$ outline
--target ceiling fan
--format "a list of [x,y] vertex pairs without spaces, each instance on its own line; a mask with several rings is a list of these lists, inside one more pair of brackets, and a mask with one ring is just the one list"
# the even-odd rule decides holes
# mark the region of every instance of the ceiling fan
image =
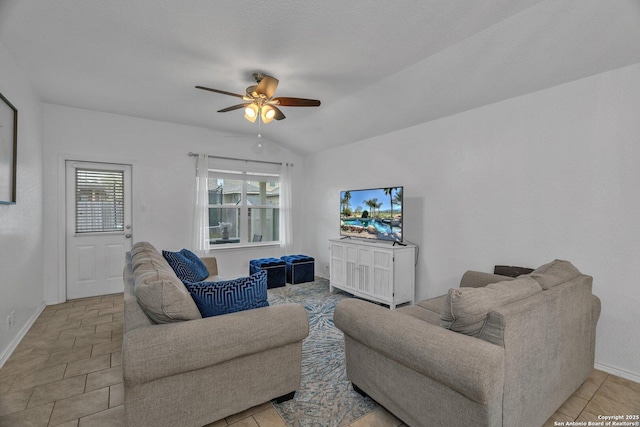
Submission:
[[244,108],[245,112],[244,117],[253,123],[259,116],[263,123],[268,123],[274,120],[284,120],[286,117],[278,107],[317,107],[322,103],[318,100],[301,98],[285,97],[273,97],[279,82],[277,78],[258,72],[252,74],[257,84],[247,87],[245,95],[238,94],[216,89],[200,86],[195,86],[196,88],[241,98],[246,102],[228,107],[220,110],[217,112],[226,112]]

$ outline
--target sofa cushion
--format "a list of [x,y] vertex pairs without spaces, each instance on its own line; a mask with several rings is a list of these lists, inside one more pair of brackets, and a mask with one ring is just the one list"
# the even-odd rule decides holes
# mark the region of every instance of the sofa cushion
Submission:
[[568,261],[560,260],[557,259],[549,263],[542,265],[529,274],[529,275],[539,283],[544,291],[560,284],[568,281],[581,274],[579,270]]
[[431,324],[435,326],[439,325],[440,318],[440,314],[425,308],[418,305],[407,305],[397,309],[397,312],[411,316],[423,321]]
[[179,252],[172,252],[163,250],[162,254],[176,274],[179,279],[184,283],[191,282],[199,282],[206,279],[209,275],[208,271],[205,265],[197,256],[187,249],[183,249]]
[[175,273],[168,263],[159,252],[143,252],[135,255],[132,260],[132,268],[135,273],[142,266],[151,266],[156,269],[165,271],[175,275]]
[[268,306],[267,295],[267,271],[262,270],[248,277],[244,277],[232,280],[209,282],[186,283],[187,288],[201,313],[202,317],[208,317]]
[[132,256],[134,256],[142,252],[157,252],[157,251],[153,245],[148,242],[138,242],[134,243],[130,252]]
[[440,326],[450,330],[472,336],[478,336],[490,311],[495,308],[500,307],[536,294],[542,290],[538,282],[527,276],[522,276],[516,279],[491,284],[481,288],[462,288],[450,289],[446,296],[440,319]]
[[196,305],[184,285],[174,275],[172,276],[165,272],[157,271],[145,271],[144,273],[136,274],[134,292],[140,306],[150,319],[156,323],[168,323],[181,321],[198,319],[202,317]]
[[467,270],[463,275],[461,279],[459,287],[471,287],[475,288],[484,287],[490,284],[514,279],[509,277],[489,273],[470,270]]
[[433,298],[420,301],[415,305],[417,305],[423,308],[434,312],[440,314],[442,310],[446,297],[446,295],[441,295]]

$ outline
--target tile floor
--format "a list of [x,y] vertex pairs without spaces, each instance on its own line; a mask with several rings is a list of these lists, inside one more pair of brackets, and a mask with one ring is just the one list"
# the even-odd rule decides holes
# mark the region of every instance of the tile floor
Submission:
[[[0,371],[0,427],[41,426],[79,427],[124,426],[123,391],[121,360],[123,305],[122,295],[120,294],[71,301],[46,307],[7,362]],[[597,421],[597,415],[640,414],[640,385],[595,369],[587,380],[546,423],[544,427],[553,426],[555,421]],[[287,427],[270,402],[210,424],[206,427]],[[349,427],[396,427],[405,425],[381,407],[353,423]]]

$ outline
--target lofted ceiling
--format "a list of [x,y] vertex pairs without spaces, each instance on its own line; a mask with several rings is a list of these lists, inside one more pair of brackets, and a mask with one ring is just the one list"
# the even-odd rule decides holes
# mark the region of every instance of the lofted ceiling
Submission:
[[628,65],[640,63],[640,0],[408,0],[404,1],[358,0],[324,0],[320,1],[274,0],[267,2],[240,0],[140,0],[118,1],[90,0],[0,0],[0,41],[22,67],[44,102],[214,129],[228,134],[256,135],[258,124],[244,120],[242,110],[219,114],[215,111],[238,103],[236,98],[195,89],[195,84],[242,94],[253,82],[251,74],[259,70],[281,80],[276,95],[320,99],[323,104],[317,108],[282,107],[287,119],[262,126],[262,135],[302,155],[332,148]]

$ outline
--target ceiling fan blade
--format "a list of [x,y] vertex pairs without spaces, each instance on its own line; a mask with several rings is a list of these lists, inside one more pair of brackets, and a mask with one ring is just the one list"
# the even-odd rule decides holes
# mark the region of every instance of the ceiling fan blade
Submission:
[[270,106],[272,107],[275,112],[276,113],[274,117],[275,120],[282,120],[286,118],[286,117],[282,112],[282,111],[275,106],[273,105]]
[[260,80],[257,86],[256,92],[263,95],[267,98],[273,97],[277,88],[279,82],[276,78],[266,75]]
[[273,101],[277,101],[279,106],[287,106],[308,107],[316,107],[321,105],[321,101],[317,100],[300,98],[284,97],[273,98],[272,102]]
[[242,95],[229,92],[211,88],[200,86],[194,86],[199,89],[215,92],[218,93],[232,96],[242,98],[244,98],[244,96]]
[[242,103],[244,104],[239,104],[232,106],[219,110],[217,111],[220,112],[226,112],[235,110],[249,106],[252,103]]

